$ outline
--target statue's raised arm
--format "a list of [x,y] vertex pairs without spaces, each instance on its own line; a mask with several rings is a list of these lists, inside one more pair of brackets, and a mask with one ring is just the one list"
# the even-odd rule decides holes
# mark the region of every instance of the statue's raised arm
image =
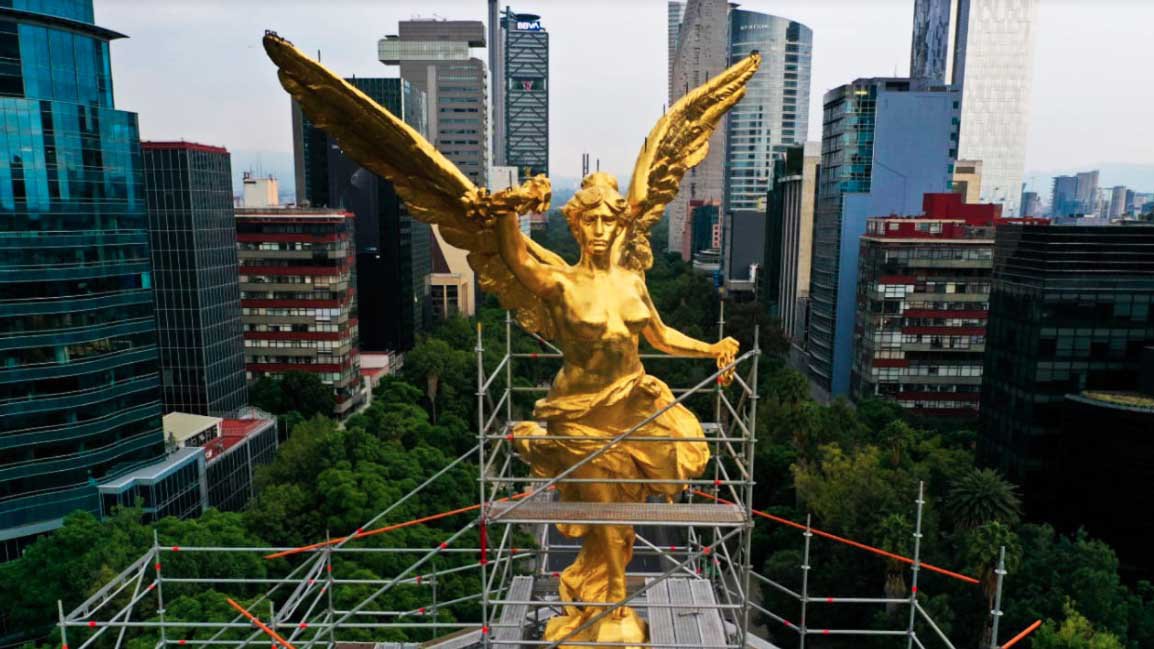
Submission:
[[[336,139],[345,154],[369,170],[391,181],[412,217],[438,226],[446,242],[469,253],[468,262],[477,274],[481,289],[496,294],[504,307],[514,311],[520,325],[549,339],[556,334],[543,300],[518,278],[524,268],[511,269],[498,250],[498,223],[501,214],[547,211],[551,197],[549,181],[542,175],[528,180],[522,186],[490,195],[486,188],[478,188],[422,135],[321,64],[309,58],[288,41],[270,32],[263,37],[264,49],[279,69],[280,82],[314,124]],[[518,233],[528,263],[540,269],[565,265],[563,259]]]

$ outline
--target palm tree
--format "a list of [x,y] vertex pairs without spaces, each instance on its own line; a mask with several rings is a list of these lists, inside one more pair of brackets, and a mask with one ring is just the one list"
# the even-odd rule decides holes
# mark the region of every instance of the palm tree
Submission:
[[916,437],[916,431],[901,419],[895,419],[884,426],[877,434],[877,444],[889,452],[891,464],[896,467],[900,465],[905,451],[913,444]]
[[[1006,552],[1006,571],[1012,571],[1016,569],[1021,559],[1022,551],[1018,536],[1007,524],[997,521],[990,521],[967,531],[962,543],[962,557],[967,568],[975,574],[980,581],[987,600],[987,610],[993,609],[997,586],[997,569],[1002,547]],[[980,647],[988,647],[990,643],[990,620],[987,619]]]
[[[899,555],[909,555],[912,536],[914,532],[914,527],[904,514],[891,514],[879,523],[877,539],[878,544],[881,548]],[[903,562],[888,558],[884,591],[886,599],[899,599],[910,596],[905,576],[909,570],[909,566]],[[886,604],[886,612],[892,615],[900,605],[891,602]]]
[[973,529],[990,522],[997,522],[1012,526],[1021,519],[1021,501],[1015,486],[990,469],[972,469],[952,484],[947,501],[947,507],[958,529],[965,530]]

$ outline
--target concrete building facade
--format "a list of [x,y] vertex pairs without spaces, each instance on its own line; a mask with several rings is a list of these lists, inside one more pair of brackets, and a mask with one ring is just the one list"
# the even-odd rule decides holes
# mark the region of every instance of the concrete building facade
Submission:
[[670,0],[667,4],[667,63],[668,85],[667,97],[671,98],[675,95],[674,82],[674,62],[679,41],[680,28],[686,6],[686,0]]
[[978,414],[992,266],[995,224],[1000,220],[1001,205],[964,203],[958,193],[925,195],[922,215],[869,218],[866,233],[861,239],[856,328],[857,344],[851,376],[852,395],[855,400],[877,397],[891,399],[917,415],[973,419]]
[[[729,3],[725,0],[687,0],[679,29],[678,42],[672,64],[672,80],[669,101],[670,106],[691,90],[726,68],[729,60]],[[693,236],[690,226],[690,200],[718,201],[724,214],[725,170],[725,153],[727,133],[726,118],[723,118],[709,140],[710,152],[702,162],[685,174],[676,198],[667,206],[666,214],[669,224],[668,251],[681,253],[684,238]]]
[[[767,309],[779,318],[784,332],[792,341],[804,337],[804,305],[809,299],[813,237],[813,223],[821,156],[821,145],[817,142],[809,142],[802,146],[791,147],[778,163],[767,221],[766,252],[765,251],[767,289],[764,293]],[[771,230],[776,236],[769,236]]]
[[378,42],[378,58],[384,65],[399,65],[400,76],[426,95],[428,137],[435,147],[455,164],[478,186],[485,186],[490,163],[487,71],[485,62],[471,56],[471,48],[481,48],[486,46],[485,25],[480,21],[433,20],[399,21],[397,35],[387,36]]
[[952,181],[952,191],[961,194],[965,203],[974,204],[980,203],[982,178],[982,162],[978,160],[957,160]]

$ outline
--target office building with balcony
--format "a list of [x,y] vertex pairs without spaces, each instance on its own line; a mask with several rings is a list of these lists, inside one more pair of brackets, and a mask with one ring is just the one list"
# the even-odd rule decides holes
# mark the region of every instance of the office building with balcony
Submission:
[[851,377],[853,399],[882,398],[894,400],[917,416],[973,418],[978,414],[991,278],[995,223],[1000,221],[1001,205],[965,204],[960,193],[926,194],[922,215],[870,218],[861,241],[856,329],[857,340]]
[[960,99],[958,91],[919,79],[873,78],[856,80],[825,94],[821,167],[814,218],[814,241],[811,267],[809,323],[806,342],[806,365],[817,397],[849,396],[854,340],[859,244],[869,217],[918,213],[925,193],[949,192],[954,172]]
[[182,142],[142,142],[142,160],[150,239],[164,410],[224,417],[248,404],[244,360],[230,156],[225,148]]
[[386,36],[378,42],[378,57],[382,64],[399,66],[400,78],[412,84],[427,96],[427,131],[429,140],[475,184],[482,187],[487,186],[487,173],[490,165],[487,72],[485,62],[471,56],[471,48],[486,47],[485,25],[480,21],[422,19],[398,22],[398,34]]
[[345,211],[308,208],[277,208],[269,209],[238,209],[236,213],[242,316],[247,377],[250,381],[265,377],[278,377],[288,372],[314,373],[333,390],[336,401],[334,415],[345,416],[363,400],[359,367],[359,327],[357,313],[353,214]]
[[1018,217],[1029,121],[1034,46],[1039,0],[914,0],[910,71],[911,78],[925,79],[936,85],[951,85],[961,93],[960,131],[956,157],[962,160],[981,160],[982,168],[980,202],[1001,204],[1006,217]]
[[114,107],[108,44],[124,35],[94,24],[92,0],[59,0],[55,2],[6,2],[0,9],[0,173],[0,384],[0,559],[14,558],[32,537],[59,527],[64,516],[79,509],[100,515],[98,485],[165,457],[161,397],[145,196],[142,181],[137,116]]
[[[329,207],[352,211],[355,216],[355,240],[357,260],[357,299],[362,329],[361,348],[370,351],[408,351],[415,343],[416,336],[428,323],[428,278],[432,271],[433,237],[431,226],[411,218],[390,182],[368,170],[346,156],[335,140],[313,124],[293,102],[293,130],[295,173],[300,203],[314,207]],[[419,88],[405,80],[393,78],[348,78],[347,81],[423,135],[427,135],[426,96]]]
[[[1054,497],[1071,476],[1058,470],[1065,465],[1059,435],[1068,418],[1068,395],[1131,390],[1138,384],[1144,349],[1154,344],[1154,225],[1138,224],[1103,226],[1002,224],[997,231],[981,400],[982,404],[978,460],[1003,472],[1010,480],[1022,486],[1028,513],[1045,518],[1063,503]],[[1096,430],[1108,435],[1122,432],[1100,426]]]

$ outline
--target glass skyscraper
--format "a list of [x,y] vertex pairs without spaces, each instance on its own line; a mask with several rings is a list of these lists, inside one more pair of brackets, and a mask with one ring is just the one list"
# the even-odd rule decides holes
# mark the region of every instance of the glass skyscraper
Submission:
[[498,49],[499,67],[493,71],[494,123],[494,165],[515,167],[522,179],[539,174],[548,174],[549,148],[549,35],[535,14],[514,13],[509,8],[501,16],[500,41],[489,46]]
[[141,145],[154,274],[164,410],[224,417],[247,405],[246,385],[230,154],[224,148],[182,141],[178,142],[146,142]]
[[114,109],[108,42],[123,35],[94,25],[92,0],[9,0],[0,3],[0,436],[0,541],[10,553],[23,538],[60,526],[61,517],[77,508],[100,513],[97,482],[164,456],[152,282],[136,114]]
[[952,85],[962,91],[961,121],[958,160],[982,160],[981,203],[1001,203],[1006,217],[1017,217],[1024,168],[1032,74],[1033,43],[1039,0],[915,0],[911,57],[911,77]]
[[746,95],[729,112],[727,117],[726,176],[726,211],[750,210],[765,211],[767,193],[771,186],[775,158],[781,157],[790,146],[804,144],[808,133],[812,44],[812,30],[801,23],[767,14],[733,8],[730,12],[730,64],[736,63],[756,50],[762,54],[762,65],[748,83]]

